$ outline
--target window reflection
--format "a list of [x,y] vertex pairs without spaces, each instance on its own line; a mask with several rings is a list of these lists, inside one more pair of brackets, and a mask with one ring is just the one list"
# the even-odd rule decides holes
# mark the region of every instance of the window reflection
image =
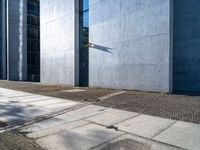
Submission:
[[2,50],[3,52],[2,42],[3,36],[2,35],[3,21],[3,15],[2,17],[3,14],[2,9],[3,11],[2,3],[0,0],[0,12],[1,10],[0,15],[0,36],[1,34],[0,39],[0,79],[4,78],[3,77],[3,72],[2,68],[3,62],[1,61],[2,59]]
[[89,53],[88,49],[89,37],[89,0],[81,0],[79,1],[80,6],[79,21],[80,25],[79,23],[79,42],[79,85],[82,86],[88,86],[88,75],[89,69],[88,64],[89,60],[88,62]]
[[40,33],[39,24],[40,26],[39,15],[39,0],[28,0],[27,6],[27,10],[28,14],[27,17],[27,26],[28,28],[27,33],[28,39],[27,48],[28,50],[27,55],[28,73],[28,80],[31,81],[39,81],[40,79]]

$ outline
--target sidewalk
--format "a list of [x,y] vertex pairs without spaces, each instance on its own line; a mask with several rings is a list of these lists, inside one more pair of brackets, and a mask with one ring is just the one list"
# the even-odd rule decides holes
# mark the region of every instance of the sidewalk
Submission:
[[77,87],[75,88],[63,85],[46,84],[36,83],[21,82],[5,81],[0,81],[0,87],[22,91],[30,93],[59,98],[71,100],[82,103],[87,102],[95,102],[95,104],[100,106],[109,107],[122,110],[131,111],[148,115],[177,120],[200,124],[200,96],[196,95],[179,95],[173,94],[173,95],[161,93],[146,92],[134,91],[130,91],[122,90],[126,92],[116,96],[106,98],[102,101],[98,101],[99,97],[103,97],[106,95],[113,93],[120,92],[121,90],[108,89],[96,88],[83,88]]
[[0,88],[0,104],[1,102],[0,120],[9,124],[11,128],[10,129],[17,127],[18,130],[30,138],[33,138],[41,147],[51,150],[85,150],[89,149],[98,150],[120,150],[120,147],[129,150],[134,149],[138,150],[142,149],[147,150],[175,150],[182,149],[199,150],[200,146],[200,125],[181,121],[146,115],[140,113],[121,110],[100,106],[93,105],[92,103],[85,103],[44,96]]

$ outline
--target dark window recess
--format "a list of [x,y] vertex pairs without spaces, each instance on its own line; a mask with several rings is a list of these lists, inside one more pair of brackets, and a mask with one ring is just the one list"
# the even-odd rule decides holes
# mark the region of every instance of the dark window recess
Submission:
[[39,4],[39,0],[28,0],[27,6],[27,10],[28,14],[27,15],[27,34],[28,38],[27,45],[28,52],[27,53],[27,61],[28,67],[27,71],[28,75],[28,81],[32,81],[39,82],[40,80],[40,17]]
[[28,13],[33,14],[39,14],[40,13],[39,0],[28,0],[27,7],[27,9]]
[[29,14],[31,13],[28,14],[27,23],[31,25],[35,25],[39,26],[39,22],[38,17],[40,16],[33,14]]
[[0,2],[0,79],[3,79],[3,64],[4,66],[2,59],[3,61],[3,54],[2,56],[3,50],[3,46],[2,48],[3,44],[2,46],[3,42],[3,34],[2,30],[3,26],[3,11],[2,13],[3,9],[3,8],[2,4],[4,3]]
[[32,25],[28,25],[28,38],[30,38],[39,39],[40,35],[39,34],[39,26]]
[[[1,61],[2,59],[2,36],[0,38],[0,79],[3,79],[3,75],[2,77],[3,72],[2,68],[3,62]],[[0,35],[2,35],[2,32],[1,33],[2,29],[1,31],[2,26],[2,22],[0,21]],[[2,19],[0,16],[0,20]],[[0,4],[1,6],[1,2]],[[0,15],[1,15],[1,14],[0,13]]]
[[28,52],[33,52],[37,53],[35,52],[40,53],[40,43],[39,39],[29,38],[28,39]]
[[80,9],[79,16],[79,43],[80,41],[79,46],[79,85],[82,86],[88,86],[88,82],[89,64],[89,50],[87,46],[89,41],[89,4],[88,0],[79,0],[79,7],[80,5],[79,11]]

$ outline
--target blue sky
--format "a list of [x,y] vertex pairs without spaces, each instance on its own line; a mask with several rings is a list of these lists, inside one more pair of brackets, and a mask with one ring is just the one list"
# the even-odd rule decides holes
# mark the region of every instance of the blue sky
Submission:
[[89,1],[90,0],[82,0],[84,1],[83,6],[84,11],[85,10],[88,9]]
[[[89,12],[87,11],[85,11],[84,14],[83,20],[84,18],[83,22],[84,26],[88,27],[89,25]],[[89,5],[89,0],[83,0],[84,4],[83,2],[83,10],[87,10]]]

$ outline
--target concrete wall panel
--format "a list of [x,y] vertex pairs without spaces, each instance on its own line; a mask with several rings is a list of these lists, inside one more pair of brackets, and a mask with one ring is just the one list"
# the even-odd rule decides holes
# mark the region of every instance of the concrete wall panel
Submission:
[[90,48],[89,55],[89,83],[91,87],[100,87],[117,88],[132,89],[152,91],[160,91],[169,92],[170,88],[169,81],[170,67],[169,63],[170,57],[170,43],[169,39],[170,33],[170,0],[97,0],[90,0],[90,34],[90,42],[94,44],[94,48]]
[[41,9],[41,47],[41,82],[54,83],[66,84],[70,85],[74,85],[74,69],[75,71],[74,42],[75,44],[74,37],[75,31],[74,27],[75,5],[75,1],[71,0],[41,0],[41,5],[40,3]]

